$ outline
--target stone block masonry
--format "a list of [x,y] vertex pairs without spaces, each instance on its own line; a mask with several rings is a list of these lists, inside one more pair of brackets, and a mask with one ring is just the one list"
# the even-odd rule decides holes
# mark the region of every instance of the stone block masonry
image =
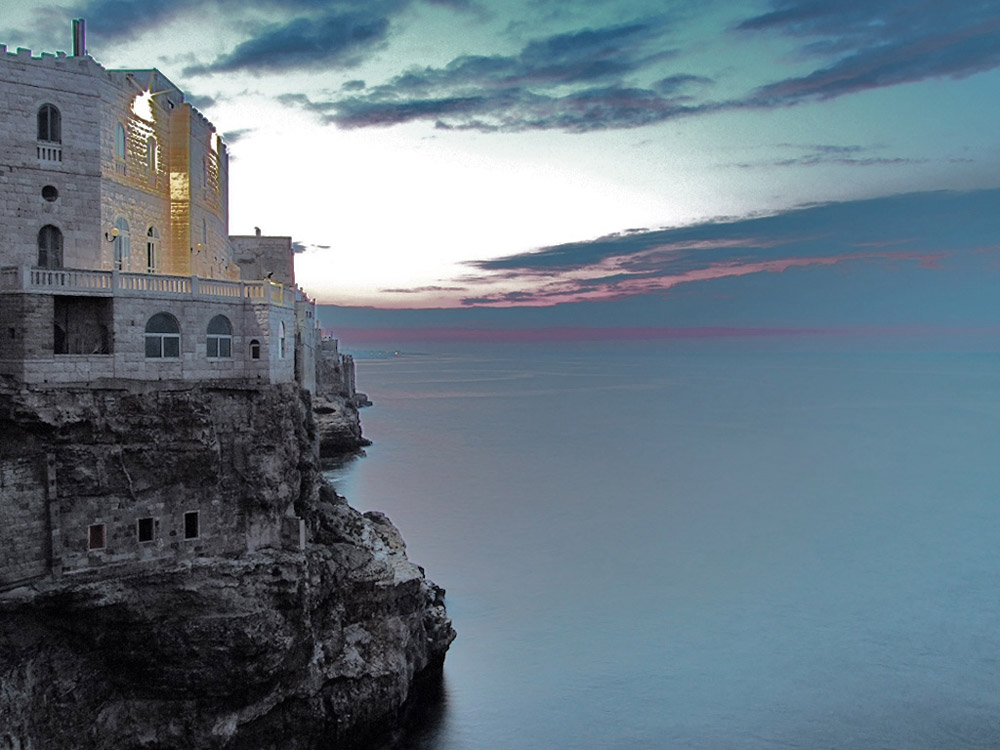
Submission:
[[117,566],[236,554],[264,547],[305,546],[297,536],[291,541],[289,530],[300,527],[290,514],[299,490],[303,460],[311,460],[311,437],[290,441],[308,422],[297,386],[182,387],[175,383],[173,388],[81,388],[0,390],[0,532],[0,589],[47,574],[72,574],[95,569],[110,575]]
[[13,458],[0,462],[0,528],[4,528],[4,542],[0,549],[0,588],[21,583],[49,573],[50,537],[44,459],[45,455]]

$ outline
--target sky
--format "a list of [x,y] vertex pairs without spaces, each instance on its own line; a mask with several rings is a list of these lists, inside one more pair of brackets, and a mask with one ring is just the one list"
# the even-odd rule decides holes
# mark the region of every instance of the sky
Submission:
[[72,17],[86,18],[88,51],[107,68],[160,68],[219,129],[231,149],[231,233],[293,235],[298,283],[319,302],[357,313],[384,311],[438,310],[408,318],[452,323],[486,318],[485,309],[512,309],[509,318],[556,325],[682,326],[991,325],[998,321],[1000,173],[1000,0],[673,0],[142,0],[88,0],[72,5],[0,0],[0,42],[38,52],[69,49]]

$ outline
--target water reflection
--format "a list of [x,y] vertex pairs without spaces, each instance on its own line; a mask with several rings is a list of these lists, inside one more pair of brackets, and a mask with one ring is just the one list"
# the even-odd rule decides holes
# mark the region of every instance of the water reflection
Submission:
[[444,729],[447,724],[448,702],[446,682],[443,672],[439,671],[434,674],[419,678],[414,685],[410,699],[404,707],[400,728],[383,744],[376,750],[433,750],[440,748]]

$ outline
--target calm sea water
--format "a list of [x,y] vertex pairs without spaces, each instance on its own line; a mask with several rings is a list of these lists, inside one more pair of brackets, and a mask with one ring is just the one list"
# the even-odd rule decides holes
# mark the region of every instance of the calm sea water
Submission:
[[358,382],[376,404],[363,412],[365,432],[375,442],[365,457],[329,474],[356,508],[385,510],[403,532],[411,558],[448,591],[447,604],[460,636],[447,657],[442,692],[399,747],[432,750],[664,748],[1000,748],[1000,355],[945,352],[926,340],[883,354],[877,342],[795,351],[789,343],[760,340],[641,344],[449,346],[388,359],[359,359]]

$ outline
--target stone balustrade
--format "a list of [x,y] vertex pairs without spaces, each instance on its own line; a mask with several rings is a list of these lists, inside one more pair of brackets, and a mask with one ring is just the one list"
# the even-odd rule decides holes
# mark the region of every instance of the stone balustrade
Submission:
[[296,290],[270,280],[254,281],[235,281],[160,274],[127,273],[115,270],[51,269],[26,266],[7,266],[0,269],[0,292],[54,293],[68,295],[165,297],[172,298],[225,299],[244,298],[256,302],[265,302],[284,307],[295,307]]

